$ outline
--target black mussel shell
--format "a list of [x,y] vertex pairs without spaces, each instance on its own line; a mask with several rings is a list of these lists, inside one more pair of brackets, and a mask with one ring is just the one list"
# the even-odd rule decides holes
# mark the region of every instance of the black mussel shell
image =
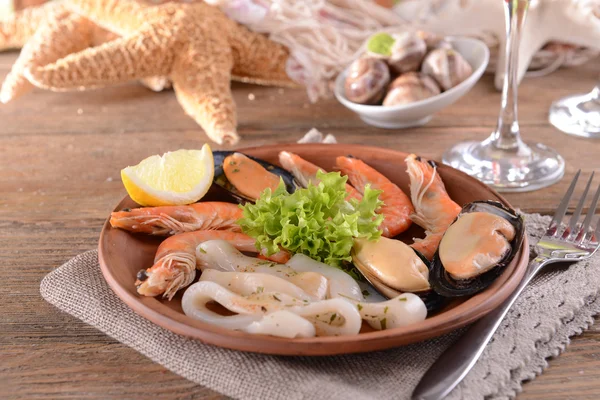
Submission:
[[[214,167],[214,183],[224,189],[241,203],[249,201],[253,202],[256,200],[247,197],[238,191],[228,180],[224,172],[223,165],[225,158],[234,153],[240,153],[235,151],[213,151]],[[288,192],[289,193],[293,193],[300,186],[296,181],[292,174],[285,170],[264,160],[251,156],[247,154],[241,153],[260,164],[268,171],[282,178]]]
[[507,219],[515,228],[515,236],[511,243],[511,249],[496,266],[484,273],[472,279],[464,280],[457,280],[453,278],[447,273],[442,264],[437,250],[431,263],[430,276],[430,284],[434,291],[440,295],[446,297],[456,297],[473,295],[485,289],[492,284],[494,280],[503,273],[507,265],[511,263],[517,253],[522,246],[525,233],[524,218],[513,210],[505,206],[501,203],[493,201],[478,201],[465,205],[461,211],[457,219],[463,214],[473,212],[486,212],[494,214]]
[[448,298],[440,295],[431,289],[430,291],[423,293],[416,293],[423,301],[427,309],[428,315],[429,316],[434,313],[438,311],[447,304]]
[[[443,307],[447,303],[447,298],[441,296],[433,290],[430,290],[426,292],[416,293],[423,301],[426,306],[428,314],[429,315],[437,311]],[[422,253],[417,250],[413,249],[413,250],[418,256],[427,266],[429,270],[430,278],[431,276],[432,262],[427,259]]]

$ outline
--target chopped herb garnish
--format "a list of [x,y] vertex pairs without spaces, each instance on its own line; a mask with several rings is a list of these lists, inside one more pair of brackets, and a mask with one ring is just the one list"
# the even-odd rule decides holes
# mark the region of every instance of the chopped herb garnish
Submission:
[[384,309],[384,313],[385,315],[388,311],[389,307],[387,305]]
[[349,296],[345,295],[341,293],[337,293],[338,296],[346,298],[353,301],[356,301],[356,299]]
[[237,168],[236,168],[231,171],[234,173],[241,171]]
[[199,246],[199,251],[204,254],[208,253],[206,251],[206,250],[200,247]]
[[255,292],[259,293],[263,293],[264,289],[264,287],[260,286],[258,288],[257,286],[257,291]]
[[385,330],[387,326],[387,322],[386,318],[383,318],[380,322],[382,330]]
[[236,162],[235,161],[231,161],[230,159],[229,165],[233,165],[231,166],[236,165]]
[[273,298],[277,301],[281,302],[280,298],[279,298],[275,295],[273,295]]
[[363,307],[360,303],[357,303],[357,307],[358,311],[361,311]]
[[408,301],[407,300],[407,298],[403,297],[399,298],[399,301],[404,302]]
[[302,300],[306,303],[310,302],[309,301],[305,299],[306,300]]
[[330,318],[329,324],[330,322],[330,324],[336,319],[337,315],[336,313],[333,313]]
[[363,296],[368,297],[370,295],[369,291],[367,291],[366,289],[362,291]]

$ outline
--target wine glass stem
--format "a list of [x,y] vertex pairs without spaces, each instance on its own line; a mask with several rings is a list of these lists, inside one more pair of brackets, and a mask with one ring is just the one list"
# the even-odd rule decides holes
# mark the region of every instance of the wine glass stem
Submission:
[[517,115],[517,103],[518,89],[517,74],[518,58],[521,29],[525,21],[529,2],[529,0],[504,0],[506,30],[505,63],[503,85],[501,109],[496,130],[492,133],[491,140],[494,147],[505,150],[517,149],[523,145],[520,136],[520,132]]

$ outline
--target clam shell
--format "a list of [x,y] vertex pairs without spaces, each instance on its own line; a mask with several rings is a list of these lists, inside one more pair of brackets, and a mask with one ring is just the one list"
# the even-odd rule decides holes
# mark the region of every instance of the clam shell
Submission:
[[369,58],[360,58],[355,61],[349,66],[344,86],[344,90],[346,98],[354,103],[363,104],[378,104],[383,98],[390,80],[390,73],[388,67],[385,62],[379,59],[367,57]]

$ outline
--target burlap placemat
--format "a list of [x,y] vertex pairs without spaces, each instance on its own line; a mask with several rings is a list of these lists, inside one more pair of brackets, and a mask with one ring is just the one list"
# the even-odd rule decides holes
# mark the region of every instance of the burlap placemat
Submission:
[[[100,271],[96,251],[90,251],[76,257],[46,276],[41,283],[41,296],[60,309],[93,326],[115,339],[133,348],[172,371],[192,381],[234,398],[245,399],[407,399],[425,371],[459,335],[459,331],[426,342],[385,351],[366,354],[312,358],[308,357],[280,357],[245,353],[218,348],[185,338],[152,324],[129,309],[109,288]],[[449,399],[497,399],[514,397],[521,387],[523,381],[532,379],[543,371],[548,357],[556,356],[569,344],[569,337],[580,333],[593,323],[593,316],[600,313],[598,294],[600,286],[600,257],[568,267],[554,268],[541,276],[523,293],[471,373],[450,395]],[[549,218],[527,214],[527,227],[532,243],[536,242],[549,222]]]

